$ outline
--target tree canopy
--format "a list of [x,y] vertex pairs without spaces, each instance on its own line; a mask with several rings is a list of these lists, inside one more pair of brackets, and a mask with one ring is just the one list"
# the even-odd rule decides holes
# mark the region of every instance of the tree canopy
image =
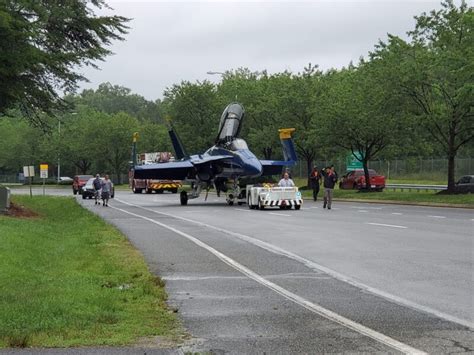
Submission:
[[76,91],[78,81],[87,79],[77,71],[82,66],[97,66],[96,61],[102,60],[112,52],[106,47],[114,40],[122,40],[127,28],[126,23],[128,19],[121,16],[96,16],[93,10],[107,7],[104,0],[92,0],[86,1],[74,0],[63,2],[16,0],[0,1],[0,114],[11,108],[16,107],[27,113],[33,121],[40,121],[38,112],[50,113],[65,106],[61,96],[65,93]]

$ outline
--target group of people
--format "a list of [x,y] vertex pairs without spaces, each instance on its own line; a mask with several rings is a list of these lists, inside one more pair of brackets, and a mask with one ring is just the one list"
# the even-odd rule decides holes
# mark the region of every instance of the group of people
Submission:
[[110,197],[112,190],[112,183],[110,179],[109,180],[109,175],[105,175],[104,179],[102,180],[99,174],[96,174],[96,176],[93,182],[94,193],[95,205],[100,205],[100,199],[102,199],[102,205],[108,207],[108,201]]
[[[327,167],[319,171],[316,165],[312,170],[310,175],[310,179],[311,187],[313,191],[313,200],[317,202],[317,197],[319,193],[320,189],[321,182],[323,182],[324,190],[324,199],[323,208],[331,209],[332,204],[333,190],[335,186],[338,179],[337,173],[335,171],[334,166]],[[282,178],[277,185],[280,187],[294,187],[295,185],[288,171],[285,171]]]

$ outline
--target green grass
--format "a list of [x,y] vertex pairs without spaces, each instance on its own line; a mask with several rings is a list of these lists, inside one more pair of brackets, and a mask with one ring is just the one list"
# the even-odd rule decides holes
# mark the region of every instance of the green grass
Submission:
[[150,274],[140,253],[134,249],[122,234],[96,216],[80,207],[73,198],[55,197],[38,197],[14,196],[13,202],[27,207],[40,213],[39,217],[26,219],[0,216],[0,347],[59,347],[103,345],[124,345],[136,342],[139,338],[159,335],[175,338],[180,332],[175,315],[165,306],[166,295],[161,280]]
[[[334,191],[334,198],[343,199],[365,200],[372,201],[394,201],[404,203],[435,204],[449,205],[474,206],[474,194],[445,195],[439,195],[431,191],[422,191],[418,192],[414,191],[410,192],[406,191],[391,191],[385,190],[382,192],[360,192],[352,190],[341,190],[337,188]],[[312,198],[312,190],[304,190],[302,192],[304,197],[308,198]],[[323,189],[321,189],[320,193],[321,199],[323,195]]]

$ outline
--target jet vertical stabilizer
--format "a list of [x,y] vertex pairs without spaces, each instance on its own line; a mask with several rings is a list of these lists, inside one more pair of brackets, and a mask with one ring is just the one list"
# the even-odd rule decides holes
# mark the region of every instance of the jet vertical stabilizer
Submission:
[[292,161],[296,162],[297,160],[297,156],[292,137],[292,133],[296,130],[293,128],[287,128],[283,129],[279,129],[280,138],[283,150],[284,160],[287,161]]
[[173,127],[170,124],[168,131],[169,135],[171,139],[174,150],[175,151],[176,159],[180,160],[181,159],[189,157],[179,137]]

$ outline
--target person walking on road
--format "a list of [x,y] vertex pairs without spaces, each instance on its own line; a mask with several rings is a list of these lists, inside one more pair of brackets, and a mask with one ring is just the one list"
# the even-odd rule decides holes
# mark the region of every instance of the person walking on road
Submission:
[[102,187],[102,182],[99,174],[96,174],[96,176],[94,180],[93,181],[94,194],[95,204],[96,205],[100,204],[100,200],[101,196],[100,192]]
[[103,206],[108,206],[108,201],[110,197],[110,195],[112,191],[112,183],[110,180],[108,175],[105,175],[105,178],[103,182],[102,183],[102,194]]
[[278,186],[281,187],[294,187],[295,185],[292,179],[290,178],[289,177],[289,173],[287,172],[285,172],[282,179],[279,181]]
[[321,178],[321,173],[318,171],[317,166],[314,166],[310,174],[310,187],[312,188],[313,192],[313,200],[317,202],[317,197],[320,190]]
[[323,208],[326,208],[331,209],[332,204],[333,190],[337,181],[337,175],[334,169],[334,165],[330,167],[326,168],[321,171],[322,174],[324,179],[324,201]]

